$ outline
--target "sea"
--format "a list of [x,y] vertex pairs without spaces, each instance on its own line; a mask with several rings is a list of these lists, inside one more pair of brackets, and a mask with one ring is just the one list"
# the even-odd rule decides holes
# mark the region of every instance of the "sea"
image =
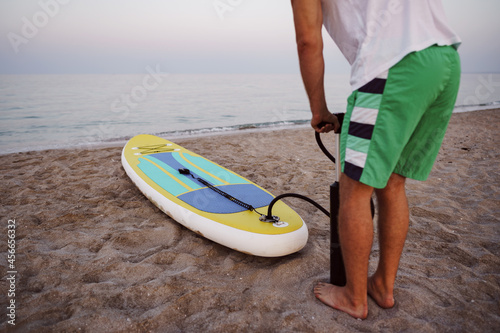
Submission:
[[[197,135],[201,136],[226,132],[236,132],[249,129],[284,129],[297,126],[307,126],[310,120],[308,100],[299,74],[166,74],[149,67],[141,75],[0,75],[0,154],[50,149],[94,147],[94,146],[120,144],[137,134],[152,134],[171,139]],[[477,110],[500,108],[500,74],[488,73],[462,74],[459,94],[454,112],[469,112]],[[325,80],[327,102],[331,112],[345,112],[347,98],[351,91],[348,75],[327,74]]]

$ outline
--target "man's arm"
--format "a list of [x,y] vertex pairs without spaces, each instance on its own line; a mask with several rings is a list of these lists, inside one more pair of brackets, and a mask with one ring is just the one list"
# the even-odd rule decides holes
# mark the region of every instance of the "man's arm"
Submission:
[[[324,87],[324,65],[323,50],[322,27],[323,20],[321,4],[320,0],[291,0],[294,17],[297,47],[300,67],[302,77],[309,100],[312,114],[311,126],[318,132],[327,132],[333,129],[337,130],[340,126],[336,117],[331,114],[328,109],[326,103]],[[322,122],[335,125],[317,126]]]

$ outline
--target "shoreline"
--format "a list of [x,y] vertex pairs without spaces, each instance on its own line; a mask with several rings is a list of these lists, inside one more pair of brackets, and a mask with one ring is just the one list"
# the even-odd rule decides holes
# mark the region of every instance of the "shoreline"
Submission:
[[[186,130],[178,132],[154,133],[141,133],[155,135],[172,141],[193,138],[201,138],[205,137],[233,135],[260,132],[307,128],[309,127],[309,120],[295,120],[290,123],[276,124],[259,124],[237,125],[226,128],[205,128],[190,130]],[[60,145],[36,147],[32,149],[28,148],[17,149],[16,151],[0,151],[0,157],[11,154],[51,150],[93,149],[109,148],[123,146],[131,138],[114,138],[93,142],[88,142],[81,144]],[[500,109],[496,103],[489,106],[473,106],[469,107],[463,106],[456,107],[454,114],[495,110],[500,111]]]
[[[500,330],[498,307],[500,296],[500,174],[498,167],[500,152],[498,132],[500,114],[497,109],[453,114],[445,139],[430,177],[426,182],[408,181],[407,188],[410,211],[410,227],[395,287],[396,306],[388,310],[381,309],[369,298],[369,318],[361,321],[325,306],[314,297],[312,289],[317,282],[328,281],[330,229],[328,218],[306,202],[285,199],[286,203],[299,213],[309,228],[309,239],[306,247],[297,253],[282,258],[260,258],[237,252],[212,242],[181,226],[157,209],[134,185],[126,175],[120,163],[121,146],[86,149],[62,149],[13,153],[0,156],[1,202],[0,212],[5,221],[16,220],[15,330],[45,332],[57,331],[158,332],[196,331],[211,332],[267,331],[280,332],[389,332],[412,331],[439,332],[491,332]],[[312,129],[306,127],[293,129],[247,132],[179,139],[175,142],[257,183],[275,195],[293,191],[310,197],[326,208],[329,204],[329,185],[333,182],[334,167],[317,147]],[[379,254],[376,238],[371,252],[369,272],[374,272]],[[7,247],[3,245],[0,255],[2,266],[7,267]],[[0,305],[5,306],[12,298],[5,291],[0,296]],[[0,331],[11,329],[4,311]],[[10,289],[5,275],[0,281],[1,291]],[[0,235],[0,244],[7,244],[7,231]],[[332,149],[334,143],[324,139],[327,148]]]
[[[238,125],[231,129],[224,129],[218,130],[206,129],[188,130],[180,132],[154,133],[151,135],[155,135],[170,140],[211,137],[214,136],[219,136],[223,137],[227,135],[249,134],[261,132],[276,131],[291,129],[299,129],[308,127],[309,123],[306,121],[297,121],[297,123],[273,124],[266,126],[242,125]],[[82,144],[73,144],[65,146],[43,147],[31,149],[27,148],[22,150],[10,152],[0,152],[0,157],[5,155],[32,152],[55,150],[91,149],[97,149],[118,147],[122,147],[127,143],[130,138],[116,138],[114,139],[108,139],[103,141],[89,142]],[[141,133],[144,134],[151,134],[149,133]]]

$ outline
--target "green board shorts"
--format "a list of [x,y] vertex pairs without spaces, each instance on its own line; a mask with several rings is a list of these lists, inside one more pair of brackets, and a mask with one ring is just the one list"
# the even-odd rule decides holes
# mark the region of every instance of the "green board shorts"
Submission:
[[351,178],[375,188],[384,188],[387,184],[389,177],[394,173],[417,180],[426,180],[429,175],[440,148],[456,101],[460,79],[460,61],[458,53],[454,47],[435,45],[421,51],[410,53],[388,71],[386,78],[377,78],[352,93],[348,100],[348,105],[342,128],[340,145],[341,171]]

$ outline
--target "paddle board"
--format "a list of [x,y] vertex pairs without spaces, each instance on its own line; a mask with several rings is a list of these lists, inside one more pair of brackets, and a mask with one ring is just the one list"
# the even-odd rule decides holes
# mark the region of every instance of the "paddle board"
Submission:
[[127,174],[144,195],[162,211],[179,223],[200,235],[215,242],[240,252],[263,257],[279,257],[299,251],[305,246],[308,236],[307,226],[298,214],[283,202],[279,201],[273,206],[273,215],[278,216],[281,221],[274,223],[261,221],[258,213],[241,204],[249,205],[261,213],[266,215],[268,206],[274,197],[271,193],[245,178],[201,156],[167,140],[151,135],[138,135],[129,140],[122,152],[122,164]]

